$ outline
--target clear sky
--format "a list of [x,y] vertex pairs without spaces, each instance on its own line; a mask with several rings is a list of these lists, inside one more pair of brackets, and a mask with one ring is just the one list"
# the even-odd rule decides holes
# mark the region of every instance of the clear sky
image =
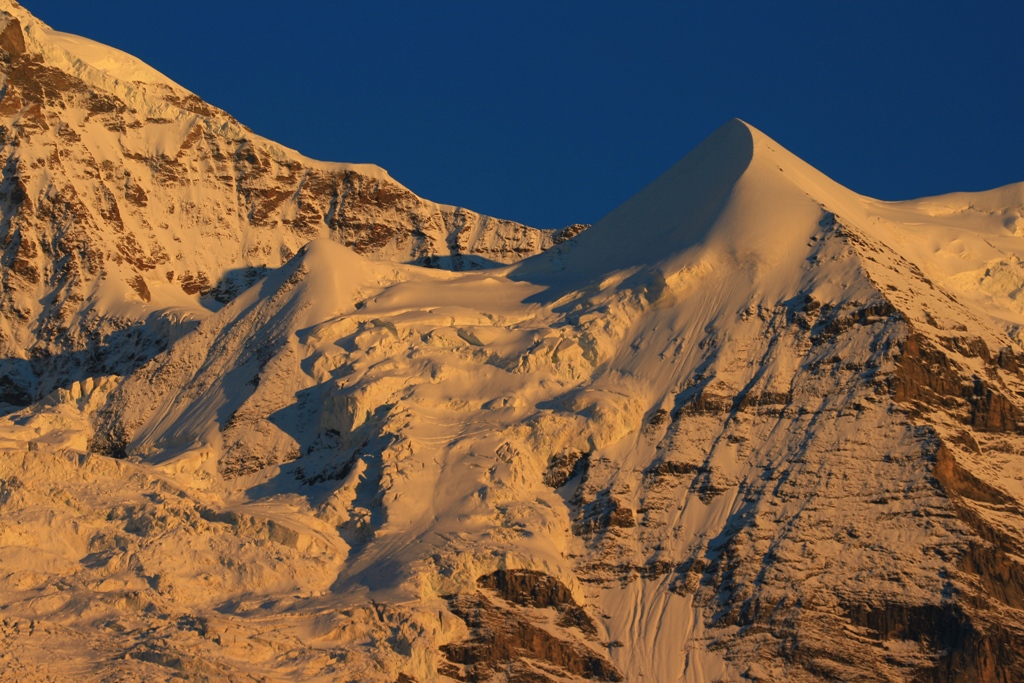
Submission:
[[442,0],[418,1],[262,0],[22,0],[22,4],[56,29],[83,35],[132,53],[265,136],[319,159],[377,163],[420,196],[543,227],[594,221],[642,188],[728,119],[739,116],[853,190],[888,200],[954,191],[986,189],[1024,179],[1024,2],[868,2],[657,2]]

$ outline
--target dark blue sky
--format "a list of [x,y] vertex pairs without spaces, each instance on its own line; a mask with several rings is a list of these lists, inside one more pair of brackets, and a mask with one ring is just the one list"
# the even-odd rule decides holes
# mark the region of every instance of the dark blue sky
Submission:
[[362,1],[177,0],[170,2],[51,0],[22,0],[25,6],[55,28],[99,40],[136,55],[262,134],[319,159],[378,163],[420,196],[543,227],[595,221],[648,183],[729,118],[740,116],[837,180],[862,193],[889,200],[1024,181],[1024,2],[618,2]]

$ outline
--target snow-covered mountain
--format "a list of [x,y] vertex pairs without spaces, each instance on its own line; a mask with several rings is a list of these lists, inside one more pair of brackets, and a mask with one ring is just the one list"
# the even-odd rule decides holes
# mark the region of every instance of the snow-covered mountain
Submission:
[[[446,210],[407,194],[374,204],[391,222],[390,243],[344,238],[332,217],[326,210],[308,234],[296,229],[301,188],[268,226],[219,201],[245,196],[239,149],[300,160],[298,168],[400,188],[379,170],[319,165],[250,135],[229,154],[233,194],[216,193],[206,175],[145,176],[147,203],[184,213],[181,196],[197,196],[190,222],[124,223],[119,237],[175,234],[223,240],[223,261],[198,249],[144,270],[104,250],[103,267],[78,290],[41,274],[35,290],[7,288],[8,300],[52,308],[63,292],[80,292],[63,338],[87,337],[91,319],[109,320],[132,295],[107,289],[143,276],[156,317],[132,314],[141,339],[160,333],[167,349],[92,375],[34,365],[56,390],[0,420],[0,653],[0,680],[607,681],[1024,681],[1024,390],[1023,305],[1024,185],[891,204],[863,197],[835,183],[747,124],[734,119],[642,192],[591,228],[544,251],[555,236],[508,224],[475,244],[495,266],[468,271],[422,267],[414,231],[451,236]],[[0,34],[12,74],[36,45],[70,45],[122,93],[185,97],[142,65],[75,38],[54,36],[12,4],[23,34]],[[222,285],[222,307],[180,287],[178,259]],[[206,163],[229,136],[226,113],[200,115]],[[7,235],[37,225],[40,201],[3,213]],[[44,339],[35,307],[5,324]],[[36,264],[82,263],[40,244]],[[532,257],[510,265],[512,254],[512,234],[529,241]],[[32,175],[64,188],[81,181],[54,169]],[[68,74],[73,68],[37,47],[38,63]],[[126,153],[110,173],[144,177]],[[24,165],[29,143],[5,143],[5,153]],[[27,286],[15,263],[5,261],[4,281]],[[414,227],[428,211],[438,211],[437,232]],[[256,244],[272,246],[264,260],[246,260]],[[118,337],[116,354],[134,349]],[[79,230],[69,217],[61,236]]]
[[317,162],[256,135],[229,116],[130,56],[86,39],[53,31],[12,2],[0,3],[0,47],[4,52],[0,133],[3,150],[0,200],[3,210],[3,296],[0,302],[0,353],[7,382],[0,389],[0,401],[20,406],[66,382],[100,372],[122,372],[161,349],[168,332],[203,316],[211,304],[226,301],[259,279],[266,269],[282,266],[309,240],[327,236],[366,256],[459,270],[513,262],[568,238],[583,226],[572,226],[560,232],[539,230],[420,199],[376,166]]

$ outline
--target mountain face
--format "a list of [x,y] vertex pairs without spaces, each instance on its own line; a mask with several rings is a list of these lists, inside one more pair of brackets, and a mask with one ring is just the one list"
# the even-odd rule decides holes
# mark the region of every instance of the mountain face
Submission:
[[540,230],[420,199],[377,166],[321,163],[258,137],[237,121],[128,55],[85,39],[53,31],[8,1],[0,9],[0,49],[3,53],[0,113],[2,236],[3,292],[0,308],[5,323],[0,335],[5,383],[0,389],[0,401],[18,407],[66,382],[101,373],[123,373],[162,350],[167,328],[181,328],[257,281],[267,269],[281,267],[308,241],[326,236],[366,256],[457,270],[507,263],[532,255],[579,231],[576,225],[560,233]]
[[[642,192],[582,234],[560,236],[424,202],[374,168],[319,164],[261,139],[129,57],[47,29],[10,2],[0,45],[8,55],[5,86],[4,325],[9,403],[30,403],[0,419],[0,680],[607,681],[819,681],[1010,682],[1024,680],[1024,312],[1021,302],[1024,185],[896,203],[872,200],[838,185],[741,120],[729,122]],[[101,91],[124,107],[92,112],[89,98]]]

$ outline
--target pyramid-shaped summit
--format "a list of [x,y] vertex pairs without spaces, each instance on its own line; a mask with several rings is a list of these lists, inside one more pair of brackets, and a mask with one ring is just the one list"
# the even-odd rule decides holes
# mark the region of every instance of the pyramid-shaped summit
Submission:
[[[567,277],[600,277],[617,270],[643,268],[659,265],[670,269],[678,266],[680,255],[689,248],[702,245],[741,249],[763,260],[776,261],[811,234],[824,211],[840,213],[858,221],[864,215],[863,198],[831,180],[795,156],[760,131],[737,118],[720,127],[679,162],[560,251],[560,266],[565,268]],[[544,267],[528,262],[516,269],[523,273],[544,271]],[[537,262],[552,258],[544,255]]]

